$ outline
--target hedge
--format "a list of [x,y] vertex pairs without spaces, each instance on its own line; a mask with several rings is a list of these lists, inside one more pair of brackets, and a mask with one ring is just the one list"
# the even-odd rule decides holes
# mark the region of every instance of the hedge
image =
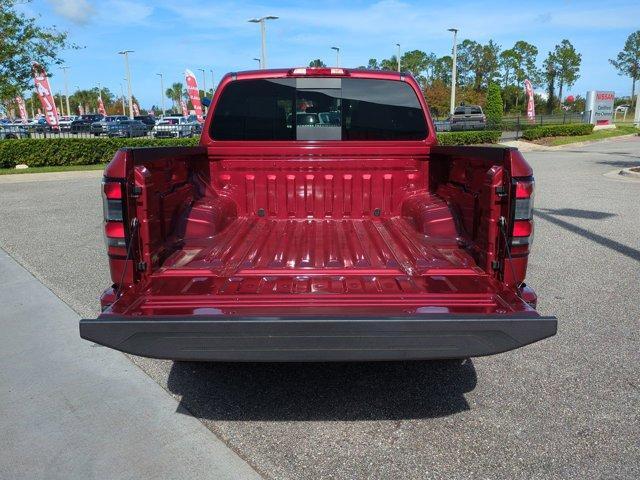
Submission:
[[523,131],[522,138],[526,140],[534,140],[547,137],[564,136],[572,136],[587,135],[592,133],[594,125],[589,124],[566,124],[562,125],[555,125],[539,126]]
[[131,139],[121,138],[97,138],[19,139],[0,141],[0,168],[12,168],[19,164],[25,164],[31,167],[44,166],[73,165],[89,165],[109,162],[119,148],[128,147],[186,146],[198,145],[199,137],[192,138],[172,139],[138,138]]
[[494,144],[498,142],[501,136],[502,131],[488,130],[482,130],[478,131],[445,132],[437,132],[438,143],[441,145],[465,145],[489,143]]
[[[18,164],[25,164],[31,167],[69,165],[86,165],[104,163],[110,161],[117,150],[124,147],[190,146],[198,145],[198,137],[179,139],[165,139],[143,138],[136,139],[114,138],[70,138],[28,139],[6,140],[0,141],[0,168],[13,168]],[[446,132],[437,134],[439,145],[462,145],[486,143],[497,143],[501,135],[501,131],[468,131],[464,132]]]

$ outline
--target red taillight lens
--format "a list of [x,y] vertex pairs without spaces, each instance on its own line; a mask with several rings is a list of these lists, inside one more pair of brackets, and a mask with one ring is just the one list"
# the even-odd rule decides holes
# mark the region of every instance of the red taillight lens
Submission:
[[515,184],[515,204],[513,216],[513,220],[512,245],[531,245],[533,238],[533,208],[535,184],[533,178],[527,178],[523,179],[516,179]]
[[124,225],[123,202],[123,184],[120,182],[108,181],[104,180],[102,184],[103,210],[105,224],[104,225],[105,236],[108,253],[114,255],[122,255],[126,254],[126,234]]

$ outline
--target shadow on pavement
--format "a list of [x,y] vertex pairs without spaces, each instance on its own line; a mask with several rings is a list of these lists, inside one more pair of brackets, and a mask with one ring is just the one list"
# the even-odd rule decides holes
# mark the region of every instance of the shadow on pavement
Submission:
[[463,393],[473,391],[477,382],[476,370],[471,359],[463,362],[444,361],[345,363],[209,363],[174,362],[168,378],[168,389],[182,397],[178,412],[186,411],[198,418],[233,421],[266,420],[274,421],[351,420],[375,420],[425,418],[444,416],[470,409]]
[[576,209],[568,208],[563,208],[561,209],[535,209],[536,213],[543,212],[556,216],[559,216],[590,219],[599,220],[612,217],[617,215],[607,212],[603,212],[587,210]]
[[[638,250],[585,229],[563,220],[556,218],[553,214],[547,213],[540,209],[535,209],[534,215],[569,231],[617,252],[633,260],[640,262],[640,250]],[[590,212],[596,214],[601,214],[606,212]],[[593,217],[579,217],[582,218],[595,218]],[[554,212],[552,209],[547,211]],[[606,218],[606,216],[598,219]]]
[[601,161],[597,162],[598,164],[605,165],[609,166],[613,168],[629,168],[633,167],[640,166],[640,160],[631,160],[627,161],[621,160],[614,161]]

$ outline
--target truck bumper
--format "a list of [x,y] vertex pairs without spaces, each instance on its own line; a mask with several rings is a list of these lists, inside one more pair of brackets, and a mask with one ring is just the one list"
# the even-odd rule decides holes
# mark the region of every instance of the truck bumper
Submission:
[[557,318],[526,315],[508,316],[496,316],[444,315],[388,318],[362,317],[345,319],[321,317],[229,317],[203,316],[183,318],[167,317],[152,317],[134,318],[103,314],[97,319],[86,319],[80,321],[80,336],[87,340],[134,355],[156,358],[191,361],[273,361],[277,362],[408,360],[476,357],[504,352],[556,335]]

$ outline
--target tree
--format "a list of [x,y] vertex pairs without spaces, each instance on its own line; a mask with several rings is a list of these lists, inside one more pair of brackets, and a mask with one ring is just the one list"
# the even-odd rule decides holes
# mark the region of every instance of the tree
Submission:
[[401,69],[404,71],[410,72],[423,89],[426,85],[427,81],[425,74],[431,63],[430,56],[423,51],[419,50],[413,50],[404,53],[401,58]]
[[443,83],[444,85],[449,86],[451,85],[452,59],[452,56],[444,56],[436,59],[433,65],[432,75],[433,79],[433,83],[439,81]]
[[171,87],[167,89],[165,93],[167,97],[171,99],[173,104],[173,108],[180,110],[180,103],[183,98],[184,100],[184,87],[182,83],[176,82],[171,85]]
[[581,54],[579,54],[569,40],[563,39],[560,44],[555,46],[554,54],[556,66],[558,85],[558,96],[560,101],[562,101],[563,91],[563,86],[571,87],[579,77],[579,71],[581,63]]
[[500,46],[490,40],[486,45],[482,45],[477,42],[466,39],[458,46],[458,63],[460,84],[468,86],[471,84],[476,91],[480,91],[498,76],[500,63],[499,62]]
[[326,65],[323,61],[319,59],[315,59],[309,63],[309,67],[316,68],[321,68],[326,67]]
[[485,107],[484,112],[486,116],[489,128],[499,128],[502,122],[503,110],[503,106],[500,88],[496,83],[491,83],[488,87]]
[[549,52],[543,63],[543,70],[546,81],[548,97],[547,98],[547,113],[551,114],[555,105],[555,83],[558,75],[557,64],[557,59],[553,53]]
[[636,82],[640,76],[640,29],[628,36],[622,51],[618,53],[616,59],[610,59],[609,61],[618,71],[620,75],[628,76],[632,79],[631,102],[632,108],[635,100],[635,86]]
[[[525,79],[529,79],[534,86],[540,84],[540,76],[536,66],[536,61],[538,53],[537,47],[527,42],[520,40],[515,43],[513,48],[503,51],[500,55],[500,60],[501,66],[508,79],[512,73],[517,88],[515,91],[515,107],[518,107],[520,94]],[[504,88],[511,84],[505,82]]]
[[14,6],[19,3],[25,3],[14,0],[0,0],[0,25],[2,25],[2,33],[0,39],[0,102],[4,102],[15,97],[32,86],[31,62],[36,61],[46,70],[53,64],[63,64],[58,52],[66,48],[78,48],[67,42],[67,33],[58,31],[54,28],[49,28],[38,26],[35,18],[30,18],[15,11]]

